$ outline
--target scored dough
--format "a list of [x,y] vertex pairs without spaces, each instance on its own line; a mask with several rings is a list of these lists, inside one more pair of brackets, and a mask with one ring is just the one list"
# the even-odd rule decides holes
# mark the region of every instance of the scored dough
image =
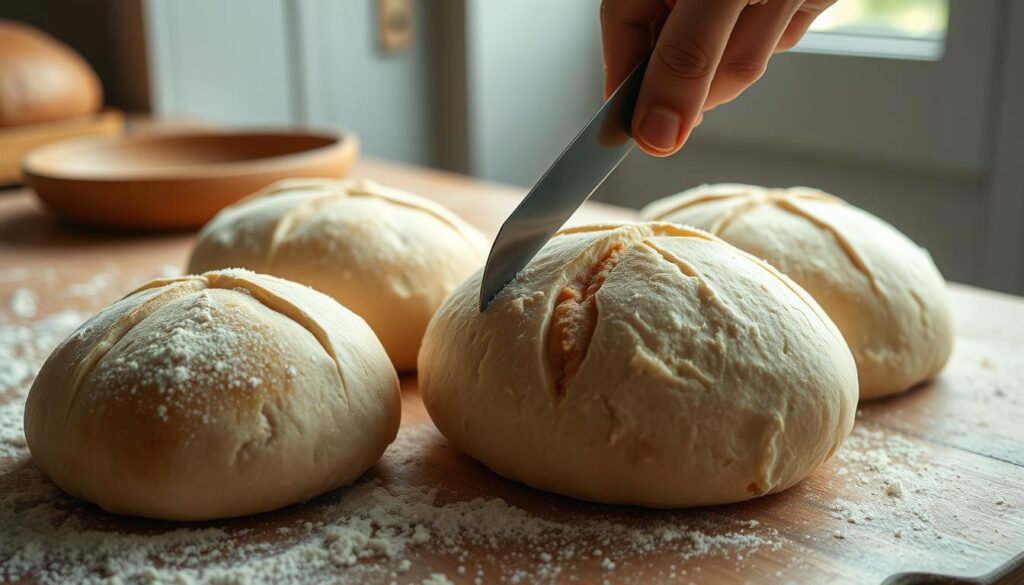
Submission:
[[482,314],[478,307],[480,272],[458,288],[440,308],[429,325],[419,357],[419,385],[430,416],[449,441],[499,474],[541,489],[597,502],[676,507],[735,502],[785,489],[805,477],[834,452],[853,427],[858,382],[853,359],[838,330],[808,294],[767,264],[703,232],[670,224],[649,223],[570,228],[555,236]]
[[25,411],[25,436],[36,465],[65,491],[115,513],[175,520],[205,520],[262,512],[306,499],[351,482],[377,461],[397,432],[400,416],[399,382],[383,348],[364,321],[325,295],[295,283],[242,270],[229,270],[151,282],[94,316],[62,343],[46,361],[30,390]]
[[755,186],[722,184],[703,186],[654,202],[642,211],[644,219],[673,222],[703,229],[772,264],[807,290],[831,317],[847,340],[858,366],[861,399],[868,399],[899,393],[939,373],[952,352],[953,334],[952,318],[943,278],[927,253],[886,222],[827,193],[804,187],[774,190]]
[[423,332],[435,309],[451,291],[483,263],[488,247],[482,235],[443,206],[421,197],[362,180],[294,179],[280,182],[222,211],[202,230],[188,267],[190,273],[229,267],[241,267],[307,284],[329,295],[366,320],[382,342],[397,369],[413,369]]

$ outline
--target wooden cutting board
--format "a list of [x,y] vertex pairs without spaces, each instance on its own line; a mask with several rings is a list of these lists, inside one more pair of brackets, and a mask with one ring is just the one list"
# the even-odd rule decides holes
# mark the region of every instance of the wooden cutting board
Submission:
[[[403,429],[399,442],[358,485],[279,512],[202,526],[227,530],[225,545],[258,543],[262,550],[289,551],[302,527],[329,525],[366,482],[394,490],[423,488],[450,511],[470,506],[448,531],[434,518],[434,539],[411,544],[400,559],[378,556],[336,565],[330,572],[349,582],[595,582],[872,583],[905,569],[981,575],[1024,549],[1024,299],[951,284],[957,327],[957,347],[952,361],[937,380],[902,396],[861,405],[854,433],[834,459],[789,491],[742,504],[693,510],[657,511],[587,504],[538,492],[497,477],[450,446],[431,424],[420,402],[414,376],[403,376]],[[88,232],[61,225],[44,213],[27,192],[0,193],[0,324],[19,318],[9,310],[20,290],[34,291],[33,320],[72,309],[88,315],[142,281],[183,267],[193,238],[188,234],[141,237]],[[523,191],[438,172],[364,160],[354,173],[435,198],[492,235]],[[478,512],[482,502],[523,523],[555,527],[534,537],[471,543],[456,547],[434,546],[444,534],[476,533],[496,517]],[[154,536],[181,529],[181,525],[112,517],[86,504],[63,503],[69,522],[81,527]],[[20,519],[3,497],[37,474],[25,455],[0,459],[0,516]],[[633,218],[631,211],[589,203],[574,221]],[[246,555],[219,563],[241,573],[253,559]],[[26,388],[0,389],[0,403],[15,400]],[[153,556],[149,562],[166,577],[172,563]],[[0,542],[19,527],[0,525]],[[265,566],[253,564],[255,578]],[[22,575],[30,583],[40,574]],[[105,569],[84,568],[98,575]]]

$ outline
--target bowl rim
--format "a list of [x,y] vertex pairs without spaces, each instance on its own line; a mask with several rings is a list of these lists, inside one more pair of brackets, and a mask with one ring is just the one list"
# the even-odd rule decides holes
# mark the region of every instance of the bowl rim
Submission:
[[[124,183],[186,181],[227,179],[244,176],[272,173],[300,164],[313,164],[339,151],[354,154],[360,144],[355,132],[341,128],[272,128],[253,127],[238,130],[190,129],[181,131],[161,130],[118,136],[91,136],[68,139],[33,149],[23,157],[21,165],[23,175],[28,182],[35,180],[54,181],[70,181],[86,183]],[[294,152],[253,159],[234,161],[184,164],[163,169],[137,171],[110,169],[95,173],[68,171],[45,163],[48,158],[59,155],[72,156],[79,152],[115,145],[122,146],[143,143],[207,137],[234,139],[257,136],[264,137],[305,137],[326,139],[326,144]]]

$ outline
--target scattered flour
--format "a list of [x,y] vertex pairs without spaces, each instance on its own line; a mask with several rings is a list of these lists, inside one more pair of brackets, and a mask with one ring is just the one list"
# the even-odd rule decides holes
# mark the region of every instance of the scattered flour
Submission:
[[[753,522],[718,518],[711,520],[690,513],[640,514],[644,520],[630,520],[631,516],[582,513],[548,515],[526,511],[499,497],[461,497],[443,487],[425,487],[408,480],[426,457],[422,446],[441,439],[429,425],[406,427],[385,455],[386,475],[370,474],[352,485],[296,507],[250,518],[188,525],[115,517],[64,494],[31,464],[26,447],[22,419],[26,393],[36,372],[53,348],[85,320],[88,314],[71,310],[22,323],[0,313],[0,582],[26,580],[48,583],[173,583],[177,584],[298,583],[328,580],[354,583],[407,581],[414,575],[424,583],[451,583],[450,576],[431,568],[428,557],[452,559],[444,566],[476,582],[530,583],[571,580],[583,566],[602,571],[618,581],[631,563],[651,557],[675,556],[679,562],[711,555],[740,561],[761,548],[779,549],[783,542],[778,532]],[[117,377],[133,367],[143,367],[150,382],[167,394],[166,408],[192,404],[177,391],[182,377],[211,376],[237,368],[240,355],[230,355],[231,332],[213,327],[201,296],[182,318],[158,332],[167,337],[161,351],[125,357],[95,374]],[[124,292],[109,289],[109,278],[96,278],[55,293],[60,299],[78,295],[98,308]],[[269,381],[248,375],[239,381],[251,389]]]
[[[405,427],[380,466],[388,472],[370,474],[350,486],[301,505],[250,518],[190,525],[117,518],[65,495],[29,462],[22,420],[26,392],[35,373],[52,349],[86,319],[86,313],[71,309],[37,319],[38,296],[31,288],[18,288],[7,306],[0,305],[0,581],[214,584],[269,583],[297,584],[313,581],[451,583],[451,579],[428,561],[442,555],[461,581],[521,583],[574,581],[585,566],[616,582],[631,576],[632,564],[652,558],[673,559],[666,574],[634,576],[633,581],[690,578],[701,568],[681,569],[687,561],[713,556],[740,562],[761,550],[781,550],[786,540],[773,528],[718,516],[712,521],[690,513],[650,514],[635,522],[620,516],[595,514],[555,515],[527,511],[498,497],[461,498],[445,489],[411,483],[425,456],[421,449],[435,431],[428,426]],[[928,492],[941,488],[920,446],[895,433],[881,432],[858,424],[831,464],[836,477],[865,489],[845,490],[825,504],[835,523],[822,536],[849,547],[858,529],[888,530],[896,543],[916,540],[929,545],[943,538],[927,511]],[[134,361],[143,361],[153,383],[163,388],[169,401],[163,407],[182,406],[176,389],[182,377],[215,374],[236,368],[239,357],[202,344],[231,333],[212,327],[201,301],[183,319],[160,333],[170,336],[165,350],[112,364],[111,377]],[[55,293],[58,298],[77,298],[96,309],[124,293],[111,276],[100,276]],[[0,280],[21,283],[32,275],[0,271]],[[271,381],[248,375],[238,381],[250,389]],[[167,264],[160,275],[172,276],[181,272]],[[217,347],[231,346],[232,338],[218,339]],[[994,505],[1009,509],[1010,504],[1000,499]],[[997,390],[993,399],[1009,400]],[[296,376],[294,367],[283,375]]]
[[16,288],[11,296],[10,305],[11,312],[17,317],[23,319],[30,319],[36,316],[38,308],[38,304],[36,294],[32,289],[26,288]]
[[107,270],[109,271],[98,272],[88,281],[69,285],[64,292],[64,296],[69,297],[95,297],[113,286],[118,280],[116,270]]
[[[934,524],[925,502],[933,491],[940,488],[934,473],[925,461],[924,448],[899,434],[874,430],[858,424],[836,455],[838,474],[863,486],[860,494],[867,494],[866,498],[853,501],[840,497],[829,502],[828,508],[833,518],[844,521],[849,525],[868,525],[888,531],[896,539],[914,538],[930,542],[944,538]],[[846,535],[840,530],[834,537],[842,538]]]
[[[438,490],[404,482],[401,468],[386,482],[372,476],[303,506],[305,514],[297,514],[294,508],[271,515],[184,528],[176,524],[117,519],[64,495],[30,464],[20,463],[0,477],[0,532],[0,580],[33,576],[45,583],[70,581],[88,583],[104,581],[176,583],[302,583],[337,575],[352,583],[408,572],[426,550],[464,562],[482,555],[500,580],[525,583],[551,581],[572,571],[573,562],[594,563],[605,571],[613,571],[626,557],[633,560],[649,555],[677,554],[682,559],[711,555],[748,554],[762,547],[780,547],[778,534],[743,522],[721,521],[703,529],[668,520],[633,526],[607,519],[588,517],[555,520],[534,515],[499,498],[450,499]],[[386,457],[399,460],[418,454],[429,426],[405,427]],[[449,583],[444,574],[434,573],[424,583]],[[587,543],[607,543],[604,549],[587,548]],[[519,555],[505,558],[510,547]]]
[[86,318],[84,314],[70,310],[54,314],[37,321],[26,323],[14,323],[0,321],[0,396],[23,385],[33,377],[38,367],[53,348]]
[[179,276],[183,275],[184,272],[181,267],[173,264],[163,264],[159,269],[157,276],[160,278],[170,278]]

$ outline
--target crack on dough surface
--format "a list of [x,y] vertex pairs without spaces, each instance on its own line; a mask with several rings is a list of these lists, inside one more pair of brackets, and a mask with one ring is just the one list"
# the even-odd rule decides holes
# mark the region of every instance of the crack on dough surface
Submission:
[[243,466],[253,458],[255,454],[266,449],[276,441],[278,433],[275,408],[268,402],[262,405],[258,412],[259,422],[258,427],[259,431],[258,435],[251,438],[242,443],[235,452],[232,458],[231,467]]
[[620,260],[626,249],[623,243],[614,243],[586,273],[561,289],[555,299],[548,341],[548,352],[554,377],[556,396],[564,397],[567,385],[577,372],[586,356],[598,320],[597,307],[595,296]]
[[928,317],[928,312],[927,305],[924,300],[918,292],[910,288],[909,293],[917,309],[919,318],[922,328],[926,331],[930,331],[931,329]]
[[684,275],[690,278],[696,279],[698,288],[698,296],[701,303],[714,306],[731,318],[733,323],[738,323],[746,321],[737,314],[721,300],[714,289],[697,271],[692,265],[648,239],[643,241],[643,244],[655,251],[663,260],[675,266]]
[[606,409],[609,422],[609,429],[606,441],[608,445],[614,447],[622,438],[625,433],[624,424],[616,408],[607,397],[603,396],[601,398],[604,408]]

